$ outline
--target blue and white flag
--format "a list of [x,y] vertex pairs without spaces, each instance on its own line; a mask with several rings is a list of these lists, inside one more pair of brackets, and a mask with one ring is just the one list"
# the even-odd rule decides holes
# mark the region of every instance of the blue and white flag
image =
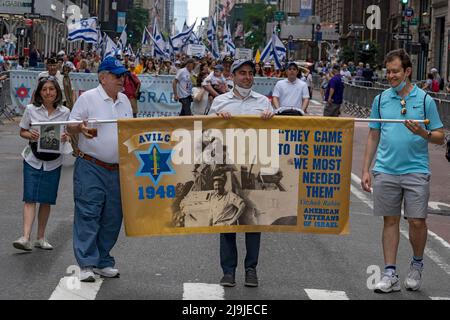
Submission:
[[108,36],[106,35],[105,47],[103,57],[103,59],[108,58],[106,57],[110,56],[114,57],[119,49],[112,39]]
[[159,58],[166,58],[167,56],[167,54],[164,47],[160,47],[156,39],[150,34],[149,35],[150,40],[153,42],[154,49],[153,52],[153,56]]
[[118,49],[120,49],[123,53],[126,49],[127,39],[127,34],[126,30],[127,26],[126,24],[121,34],[117,45]]
[[189,43],[192,44],[196,44],[196,45],[200,44],[200,41],[198,37],[195,33],[196,32],[193,32],[190,39],[189,38]]
[[282,61],[286,59],[286,49],[284,45],[275,32],[274,32],[271,39],[262,52],[260,60],[264,62],[267,62],[273,60],[275,63],[275,69],[277,70],[281,69],[282,65]]
[[207,37],[210,42],[211,46],[211,52],[213,56],[215,59],[219,59],[220,57],[217,35],[217,29],[215,19],[214,17],[210,17],[207,33]]
[[225,46],[225,52],[228,53],[232,56],[234,56],[236,51],[236,47],[232,39],[232,36],[230,30],[229,25],[225,24],[224,29],[224,39],[223,39]]
[[215,38],[216,38],[217,34],[217,29],[215,19],[216,18],[212,17],[209,19],[209,23],[207,31],[207,39],[212,43]]
[[189,39],[190,39],[196,24],[196,20],[188,29],[178,34],[171,39],[175,53],[177,53],[181,51],[188,43],[189,45]]
[[95,46],[95,50],[98,55],[102,56],[103,54],[105,43],[106,38],[103,35],[103,34],[99,28],[97,31],[97,35],[98,41],[96,45]]
[[73,41],[82,40],[88,43],[97,43],[98,41],[97,20],[96,16],[91,18],[85,19],[80,20],[68,25],[68,41],[72,42]]
[[130,56],[134,56],[134,52],[133,52],[131,44],[128,44],[126,51]]
[[169,36],[168,39],[168,41],[166,45],[166,49],[165,51],[168,56],[173,59],[174,55],[178,52],[178,48],[175,48],[172,39],[173,38]]
[[166,43],[164,38],[162,34],[159,29],[159,27],[156,19],[155,18],[152,35],[159,47],[160,48],[164,49],[166,47]]
[[150,43],[150,39],[149,34],[147,27],[144,27],[143,35],[142,36],[141,45],[148,45]]

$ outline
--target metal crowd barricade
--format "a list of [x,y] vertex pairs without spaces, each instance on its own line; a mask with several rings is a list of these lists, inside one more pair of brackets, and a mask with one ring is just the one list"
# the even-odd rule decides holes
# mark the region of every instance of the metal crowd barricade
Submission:
[[443,122],[444,126],[447,130],[450,130],[450,100],[447,100],[435,99],[440,117],[442,122]]
[[[366,87],[349,84],[345,84],[344,96],[343,111],[346,113],[359,118],[366,118],[370,116],[372,105],[376,96],[387,89],[383,85],[375,84],[375,87]],[[434,99],[436,103],[441,121],[443,122],[444,126],[447,130],[450,129],[450,99],[448,94],[440,93],[429,93]]]
[[345,84],[344,97],[344,112],[356,117],[361,118],[368,118],[371,112],[371,107],[374,100],[376,96],[380,94],[384,89],[372,87],[368,87],[349,84]]
[[14,121],[14,117],[16,114],[13,108],[10,93],[10,81],[9,72],[0,72],[0,124],[4,123],[1,120],[3,118],[9,120]]

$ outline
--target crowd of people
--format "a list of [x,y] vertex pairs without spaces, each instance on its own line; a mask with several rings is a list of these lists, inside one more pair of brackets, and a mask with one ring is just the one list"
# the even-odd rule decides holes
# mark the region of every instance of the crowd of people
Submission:
[[[210,57],[200,58],[178,55],[175,62],[145,58],[141,59],[125,54],[120,61],[112,56],[101,61],[97,54],[79,52],[72,56],[62,52],[46,60],[47,70],[39,74],[32,103],[27,107],[20,123],[20,134],[28,143],[22,154],[24,187],[23,234],[12,244],[16,249],[32,251],[31,234],[37,204],[40,204],[38,215],[38,232],[35,247],[48,250],[54,249],[45,236],[45,230],[50,213],[50,206],[56,204],[63,155],[36,151],[36,143],[41,138],[39,131],[30,124],[41,121],[53,122],[71,120],[82,122],[67,126],[67,132],[61,132],[61,143],[71,140],[76,158],[74,170],[74,196],[75,208],[73,238],[73,246],[75,257],[81,269],[80,280],[86,282],[96,282],[95,274],[110,278],[118,277],[120,273],[110,252],[117,241],[122,223],[122,211],[119,174],[118,134],[116,124],[104,124],[96,134],[86,119],[109,120],[136,117],[140,83],[137,74],[161,75],[170,74],[175,76],[172,85],[174,100],[180,102],[180,116],[190,116],[194,114],[217,116],[227,120],[239,115],[257,115],[267,122],[278,114],[304,115],[312,97],[312,69],[303,70],[296,62],[288,62],[283,70],[272,71],[272,65],[259,65],[250,60],[235,60],[229,57],[216,61]],[[430,123],[426,126],[414,121],[406,121],[404,125],[371,123],[362,177],[362,188],[369,193],[372,189],[371,164],[376,153],[377,159],[372,174],[374,178],[374,215],[384,217],[383,249],[385,254],[385,272],[376,287],[376,292],[398,291],[400,286],[396,269],[396,257],[401,204],[405,201],[405,215],[409,221],[413,256],[405,283],[406,288],[417,291],[421,286],[423,268],[423,256],[426,239],[426,205],[429,194],[429,176],[428,143],[443,144],[443,131],[435,103],[422,89],[411,83],[412,63],[405,51],[394,51],[386,57],[386,77],[391,87],[375,98],[371,118],[407,119],[422,120],[423,114],[414,106],[423,104]],[[373,77],[377,73],[369,72],[370,66],[348,64],[318,65],[317,71],[323,74],[327,82],[323,87],[324,116],[339,116],[345,81],[354,81],[354,77]],[[223,272],[220,285],[232,287],[236,285],[235,274],[238,263],[236,233],[220,234],[220,262]],[[256,269],[258,264],[261,233],[246,233],[245,285],[251,287],[259,286]],[[69,72],[94,72],[98,74],[99,85],[75,99],[68,76]],[[277,82],[274,88],[272,101],[252,89],[257,75],[286,78]],[[217,176],[213,179],[216,184],[214,197],[215,205],[221,208],[232,206],[235,201],[222,201],[227,194],[220,185],[225,178]],[[243,211],[240,203],[236,212]],[[407,154],[414,154],[412,158],[406,159]]]

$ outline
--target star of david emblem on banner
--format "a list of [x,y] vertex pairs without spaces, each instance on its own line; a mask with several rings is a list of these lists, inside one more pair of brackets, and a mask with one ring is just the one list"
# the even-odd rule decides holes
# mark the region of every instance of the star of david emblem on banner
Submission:
[[163,175],[167,175],[176,174],[171,164],[171,156],[172,150],[161,150],[158,144],[152,144],[148,150],[140,152],[136,152],[136,156],[140,162],[141,166],[137,172],[136,176],[148,176],[157,187]]

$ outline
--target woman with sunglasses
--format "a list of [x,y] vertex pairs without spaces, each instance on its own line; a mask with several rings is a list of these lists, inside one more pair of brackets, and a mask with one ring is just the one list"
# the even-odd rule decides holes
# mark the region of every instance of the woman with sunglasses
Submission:
[[[36,212],[36,203],[40,204],[38,212],[38,221],[37,240],[34,244],[34,247],[46,250],[50,250],[54,247],[45,239],[45,232],[50,213],[51,205],[55,205],[56,201],[63,159],[62,155],[58,153],[37,152],[37,142],[40,138],[40,134],[37,127],[32,127],[30,123],[41,122],[59,122],[68,120],[70,113],[69,109],[62,105],[62,92],[57,80],[55,77],[40,77],[35,93],[34,102],[26,107],[24,114],[20,123],[20,136],[30,142],[23,151],[21,156],[24,158],[23,179],[24,190],[23,197],[24,206],[23,215],[23,235],[13,243],[14,247],[20,250],[28,251],[32,251],[31,234]],[[63,132],[59,140],[63,143],[67,141],[67,135]]]

